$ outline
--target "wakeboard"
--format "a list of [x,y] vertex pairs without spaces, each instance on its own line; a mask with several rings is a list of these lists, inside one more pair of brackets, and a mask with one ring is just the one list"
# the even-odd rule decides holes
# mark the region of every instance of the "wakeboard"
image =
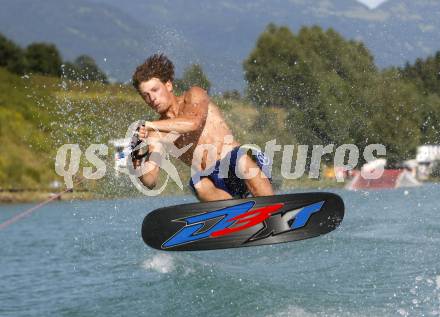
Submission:
[[240,199],[236,199],[178,205],[157,209],[147,214],[142,225],[142,237],[145,243],[153,248],[166,251],[190,251],[232,248],[281,243],[311,238],[331,232],[339,226],[344,216],[344,203],[340,196],[332,193],[316,192],[278,195]]

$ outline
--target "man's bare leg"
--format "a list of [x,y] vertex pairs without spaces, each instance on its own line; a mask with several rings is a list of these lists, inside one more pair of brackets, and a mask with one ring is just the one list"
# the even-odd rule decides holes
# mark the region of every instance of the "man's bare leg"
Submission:
[[215,186],[213,182],[208,178],[205,177],[200,180],[195,186],[195,187],[197,194],[198,199],[203,202],[214,201],[220,200],[231,199],[232,197],[229,193],[216,187]]
[[[254,197],[261,196],[265,196],[274,195],[274,193],[271,182],[269,180],[249,155],[243,155],[238,162],[239,169],[245,177],[244,181],[247,187],[250,192]],[[255,168],[259,171],[257,175],[249,178],[250,175],[254,174]]]

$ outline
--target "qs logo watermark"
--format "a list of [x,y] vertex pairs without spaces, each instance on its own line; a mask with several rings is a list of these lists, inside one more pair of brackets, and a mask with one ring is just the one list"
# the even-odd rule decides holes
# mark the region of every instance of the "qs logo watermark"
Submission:
[[[341,172],[335,175],[337,183],[345,181],[346,173],[356,168],[362,155],[363,161],[368,163],[386,155],[386,147],[381,144],[371,144],[366,146],[361,153],[360,149],[354,144],[343,144],[336,147],[334,144],[322,145],[278,145],[275,139],[266,142],[264,150],[255,144],[245,144],[240,146],[238,150],[238,158],[251,152],[259,162],[259,167],[251,168],[245,172],[240,170],[239,164],[235,165],[235,175],[242,179],[252,178],[260,174],[264,177],[272,177],[275,155],[281,155],[280,175],[286,179],[297,179],[303,177],[307,171],[309,179],[318,179],[321,173],[322,159],[324,155],[333,155],[333,166]],[[140,166],[135,167],[129,155],[126,159],[127,167],[121,170],[131,181],[138,190],[147,196],[156,196],[163,192],[171,178],[183,191],[183,184],[178,171],[169,158],[173,157],[178,159],[188,151],[192,151],[191,176],[193,182],[197,183],[201,177],[210,175],[217,167],[219,177],[227,178],[231,168],[231,162],[228,156],[234,148],[232,135],[225,136],[220,155],[222,159],[218,160],[218,147],[211,144],[199,144],[192,149],[192,142],[179,149],[174,143],[181,135],[175,132],[167,133],[157,132],[161,134],[159,151],[151,152]],[[73,188],[73,177],[78,174],[83,154],[78,144],[65,144],[58,149],[55,162],[55,170],[57,174],[63,177],[67,188]],[[94,180],[103,178],[107,171],[107,165],[101,158],[108,155],[108,146],[104,144],[91,144],[84,152],[85,160],[93,166],[83,166],[82,173],[84,178]],[[166,174],[166,180],[159,189],[149,188],[142,183],[141,176],[149,174],[156,165]],[[381,177],[385,168],[380,166],[374,169],[361,170],[361,176],[365,179],[376,179]],[[138,143],[135,148],[130,148],[129,153],[142,149],[147,150],[153,142],[159,142],[148,138]],[[126,133],[126,139],[132,138],[139,126],[139,122],[134,122],[129,127]],[[202,161],[206,168],[201,169]],[[260,173],[261,169],[265,173]]]

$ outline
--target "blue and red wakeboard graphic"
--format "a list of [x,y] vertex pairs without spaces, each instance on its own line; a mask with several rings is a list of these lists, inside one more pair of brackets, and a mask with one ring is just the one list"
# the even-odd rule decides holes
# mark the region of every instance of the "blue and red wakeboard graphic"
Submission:
[[240,199],[225,200],[205,203],[198,203],[173,206],[154,210],[145,217],[142,228],[142,237],[146,244],[157,249],[171,251],[189,251],[219,249],[272,244],[312,238],[329,232],[338,227],[344,217],[344,205],[342,200],[338,195],[331,193],[302,193]]

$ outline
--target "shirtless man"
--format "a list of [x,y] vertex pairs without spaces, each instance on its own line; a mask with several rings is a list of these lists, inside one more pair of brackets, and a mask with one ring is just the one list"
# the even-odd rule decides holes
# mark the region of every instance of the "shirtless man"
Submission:
[[[200,177],[191,177],[190,186],[200,201],[210,201],[245,197],[249,194],[256,196],[262,196],[273,195],[273,189],[269,178],[263,173],[265,158],[261,152],[255,155],[256,159],[245,151],[239,151],[240,144],[234,140],[232,133],[222,116],[219,109],[209,98],[206,91],[198,87],[193,87],[179,96],[175,96],[173,92],[174,67],[172,62],[164,55],[155,54],[147,59],[144,63],[137,67],[133,77],[133,84],[145,102],[156,112],[160,115],[160,120],[148,122],[139,131],[139,138],[150,140],[148,150],[151,158],[153,153],[161,153],[163,149],[161,143],[164,133],[178,133],[179,137],[173,142],[178,149],[192,143],[192,147],[178,158],[198,173]],[[150,189],[154,188],[159,174],[159,166],[152,160],[141,161],[133,159],[134,166],[149,165],[146,173],[139,177],[140,181]],[[215,160],[209,160],[207,151],[198,151],[197,147],[201,148],[205,145],[210,145],[216,148]],[[221,178],[220,168],[222,160],[229,160],[229,167],[226,178]],[[207,169],[212,170],[205,176]],[[235,174],[240,174],[245,177],[241,178]]]

